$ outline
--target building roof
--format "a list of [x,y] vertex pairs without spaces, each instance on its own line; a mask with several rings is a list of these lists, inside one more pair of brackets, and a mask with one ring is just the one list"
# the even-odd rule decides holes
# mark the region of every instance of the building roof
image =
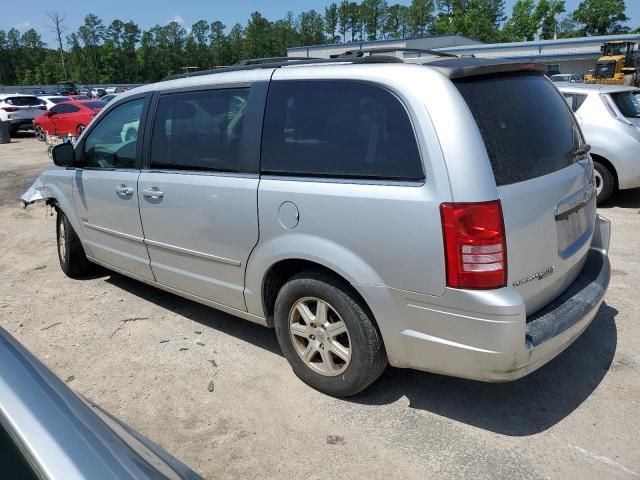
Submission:
[[596,36],[561,39],[540,40],[517,42],[486,44],[458,46],[454,47],[445,47],[440,49],[454,53],[460,50],[483,50],[498,49],[521,48],[559,46],[573,46],[589,44],[601,44],[605,42],[618,41],[640,41],[640,34],[625,34],[619,35]]
[[306,46],[298,46],[286,48],[288,52],[293,52],[299,50],[333,48],[340,48],[350,50],[365,48],[375,48],[375,46],[387,46],[388,44],[400,42],[410,42],[434,40],[445,40],[450,39],[454,44],[461,39],[466,44],[482,44],[482,42],[465,36],[459,35],[444,34],[442,35],[434,35],[418,37],[397,38],[376,40],[370,40],[354,41],[342,43],[319,44]]

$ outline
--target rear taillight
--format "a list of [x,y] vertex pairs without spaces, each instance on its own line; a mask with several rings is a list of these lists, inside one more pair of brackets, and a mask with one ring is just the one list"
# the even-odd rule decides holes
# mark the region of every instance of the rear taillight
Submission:
[[18,108],[14,107],[2,107],[2,111],[3,110],[7,112],[14,112],[18,111]]
[[477,289],[490,289],[504,287],[506,283],[507,262],[506,251],[506,242],[501,204],[499,200],[487,202],[475,203],[444,203],[440,205],[446,260],[447,286],[454,288]]

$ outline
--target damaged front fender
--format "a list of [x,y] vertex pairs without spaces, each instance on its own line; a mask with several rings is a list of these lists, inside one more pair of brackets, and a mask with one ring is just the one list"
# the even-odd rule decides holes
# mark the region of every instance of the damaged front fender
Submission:
[[27,206],[40,201],[48,201],[53,199],[53,194],[50,188],[46,184],[42,176],[39,176],[32,185],[20,198],[23,208],[26,208]]

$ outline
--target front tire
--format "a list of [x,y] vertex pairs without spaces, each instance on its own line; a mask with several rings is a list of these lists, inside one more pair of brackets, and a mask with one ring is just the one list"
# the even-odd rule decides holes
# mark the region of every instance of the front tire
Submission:
[[275,305],[274,320],[277,337],[282,350],[296,375],[307,384],[324,393],[334,396],[352,396],[365,389],[379,377],[387,366],[387,358],[381,336],[370,314],[347,285],[322,272],[311,270],[295,276],[284,285],[278,294]]
[[63,211],[58,211],[56,226],[57,246],[59,262],[62,270],[69,278],[78,278],[87,275],[92,270],[92,265],[88,260],[86,256],[80,240]]
[[605,166],[594,160],[594,171],[597,195],[597,205],[601,205],[608,200],[615,190],[615,180],[610,170]]

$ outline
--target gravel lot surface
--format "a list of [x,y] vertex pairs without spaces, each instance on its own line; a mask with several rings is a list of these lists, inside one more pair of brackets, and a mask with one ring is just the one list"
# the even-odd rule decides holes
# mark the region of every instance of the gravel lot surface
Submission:
[[0,323],[74,389],[95,402],[168,450],[207,478],[342,478],[425,479],[429,478],[518,479],[540,478],[621,479],[640,478],[640,255],[640,190],[623,192],[600,212],[614,222],[611,255],[613,274],[606,302],[590,327],[566,352],[529,377],[509,384],[486,384],[391,368],[369,389],[353,399],[333,399],[308,388],[295,377],[279,351],[274,332],[106,271],[82,282],[66,278],[59,268],[55,245],[55,218],[43,204],[21,209],[15,200],[49,162],[44,145],[26,135],[0,147]]

